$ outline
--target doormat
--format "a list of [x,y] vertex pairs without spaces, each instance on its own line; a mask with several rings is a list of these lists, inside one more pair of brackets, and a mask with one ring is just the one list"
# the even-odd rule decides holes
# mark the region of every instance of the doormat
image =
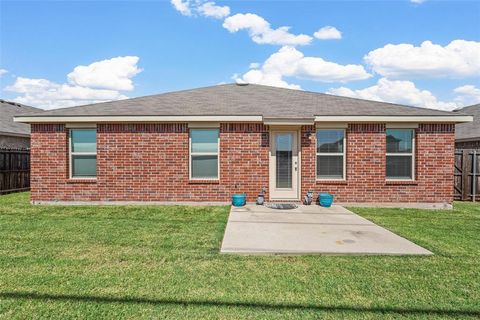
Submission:
[[277,209],[286,210],[294,209],[298,207],[296,204],[292,203],[268,203],[270,204],[266,204],[266,207],[273,209]]

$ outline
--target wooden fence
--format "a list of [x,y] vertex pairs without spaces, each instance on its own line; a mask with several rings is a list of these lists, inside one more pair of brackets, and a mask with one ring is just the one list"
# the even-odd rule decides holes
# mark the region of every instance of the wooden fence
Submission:
[[6,149],[0,149],[0,194],[29,190],[30,186],[30,150]]
[[473,201],[480,201],[480,150],[464,149],[462,150],[456,150],[455,155],[455,166],[454,189],[454,200]]

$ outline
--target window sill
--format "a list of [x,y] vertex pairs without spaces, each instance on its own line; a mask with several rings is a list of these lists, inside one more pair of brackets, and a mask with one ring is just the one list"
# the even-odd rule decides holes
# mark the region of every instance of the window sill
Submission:
[[386,180],[386,185],[418,185],[418,182],[414,180]]
[[321,179],[317,179],[316,182],[317,186],[318,184],[335,185],[346,185],[348,184],[347,180],[334,180],[336,179],[330,180],[326,179],[326,180]]
[[95,178],[87,178],[83,179],[79,178],[70,178],[65,182],[73,184],[95,184],[97,183],[97,179]]
[[219,184],[220,182],[220,180],[210,180],[206,179],[202,180],[203,179],[200,179],[196,180],[189,180],[189,184]]

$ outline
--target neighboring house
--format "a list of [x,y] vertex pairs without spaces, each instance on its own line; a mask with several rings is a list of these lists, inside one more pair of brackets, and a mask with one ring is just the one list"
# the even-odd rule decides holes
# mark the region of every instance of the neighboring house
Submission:
[[233,193],[245,193],[252,202],[265,186],[267,201],[299,201],[308,190],[334,193],[338,202],[440,203],[452,203],[453,185],[455,123],[471,121],[471,117],[454,113],[266,86],[228,84],[104,103],[54,110],[35,115],[16,117],[16,121],[32,124],[32,161],[31,198],[34,203],[60,201],[145,201],[168,202],[196,201],[227,202]]
[[11,102],[0,99],[0,148],[19,149],[28,149],[30,144],[30,126],[27,124],[15,122],[13,121],[14,115],[28,113],[37,113],[42,110],[13,102]]
[[460,114],[473,116],[473,122],[457,124],[456,127],[456,140],[455,144],[457,149],[480,149],[480,103],[475,105],[470,106],[454,111]]

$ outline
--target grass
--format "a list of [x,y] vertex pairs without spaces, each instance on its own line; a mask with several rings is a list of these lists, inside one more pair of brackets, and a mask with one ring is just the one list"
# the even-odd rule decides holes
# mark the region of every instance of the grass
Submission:
[[28,204],[28,193],[0,196],[0,318],[17,319],[44,318],[62,319],[83,318],[102,319],[135,318],[286,319],[349,318],[353,319],[390,318],[480,318],[480,204],[456,203],[453,211],[434,211],[406,209],[352,209],[363,216],[433,251],[436,255],[427,257],[361,256],[249,256],[219,255],[219,248],[228,214],[229,207],[135,206],[74,207],[58,206],[32,206]]

